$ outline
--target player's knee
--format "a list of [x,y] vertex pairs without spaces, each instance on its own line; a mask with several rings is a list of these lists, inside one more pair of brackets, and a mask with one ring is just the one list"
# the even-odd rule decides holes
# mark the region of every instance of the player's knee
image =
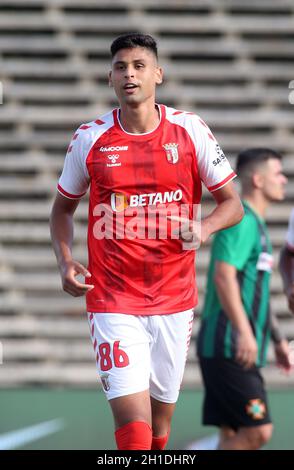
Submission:
[[170,429],[171,423],[171,418],[169,417],[163,417],[162,415],[158,417],[152,417],[152,425],[153,435],[157,437],[162,436],[168,434]]
[[273,430],[273,426],[270,422],[269,424],[263,425],[260,428],[260,438],[261,446],[265,445],[271,438],[272,436]]
[[247,438],[249,442],[250,449],[248,450],[256,450],[260,448],[266,444],[271,438],[273,430],[273,426],[270,422],[269,424],[262,425],[252,429],[247,433]]

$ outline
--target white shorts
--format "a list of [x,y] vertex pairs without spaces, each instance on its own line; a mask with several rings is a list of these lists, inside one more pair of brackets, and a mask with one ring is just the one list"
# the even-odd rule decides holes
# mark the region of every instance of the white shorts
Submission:
[[88,318],[96,359],[96,364],[101,381],[108,400],[143,391],[149,389],[151,396],[160,401],[168,403],[176,403],[184,371],[193,325],[193,309],[187,311],[166,315],[139,316],[115,313],[88,313]]

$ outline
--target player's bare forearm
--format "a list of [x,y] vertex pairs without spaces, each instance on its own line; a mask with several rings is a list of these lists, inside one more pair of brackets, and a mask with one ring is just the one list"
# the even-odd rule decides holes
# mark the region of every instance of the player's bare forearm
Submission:
[[276,359],[277,366],[279,367],[287,373],[291,371],[292,367],[291,354],[289,344],[287,340],[283,338],[280,342],[276,343],[275,342],[274,348]]
[[281,252],[279,266],[281,275],[283,280],[284,290],[287,296],[290,310],[294,313],[294,254],[289,251],[287,247],[284,247]]
[[73,225],[73,214],[79,202],[72,200],[67,200],[61,195],[57,194],[55,201],[53,205],[50,217],[50,228],[52,244],[60,270],[64,264],[72,260]]
[[257,353],[257,345],[247,316],[243,306],[237,276],[236,268],[233,266],[221,261],[216,262],[214,279],[219,299],[222,306],[223,310],[232,324],[238,331],[238,340],[236,360],[246,367],[249,367],[253,365],[256,359]]
[[232,181],[220,189],[212,193],[217,205],[213,212],[202,221],[202,232],[206,234],[205,238],[208,238],[211,234],[239,223],[243,219],[244,212],[242,204],[238,194],[234,187]]
[[277,319],[275,314],[270,310],[270,326],[271,338],[275,344],[277,344],[281,342],[283,338],[279,325],[279,323]]
[[93,285],[85,284],[79,282],[75,278],[78,274],[82,274],[83,276],[90,277],[91,275],[85,267],[76,261],[72,259],[73,227],[73,215],[78,203],[78,201],[67,199],[58,194],[56,197],[52,210],[50,218],[50,227],[52,243],[56,256],[61,276],[62,282],[63,290],[75,297],[81,296],[94,287]]
[[236,273],[236,268],[233,266],[221,261],[216,262],[214,278],[218,296],[224,311],[227,315],[234,327],[240,331],[250,328],[249,322],[242,303],[241,295]]
[[294,254],[291,253],[287,248],[288,247],[284,247],[281,251],[279,263],[280,272],[282,277],[285,291],[287,291],[289,288],[294,282]]

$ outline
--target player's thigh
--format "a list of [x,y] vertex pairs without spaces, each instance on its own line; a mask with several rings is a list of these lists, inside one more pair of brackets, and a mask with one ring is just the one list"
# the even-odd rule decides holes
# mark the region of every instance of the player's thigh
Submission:
[[151,348],[151,365],[150,388],[150,393],[152,397],[159,401],[167,403],[176,403],[178,396],[180,387],[183,377],[188,350],[192,332],[193,320],[193,309],[187,311],[169,315],[158,316],[153,318],[154,322],[155,338]]
[[248,427],[242,427],[238,429],[238,435],[242,438],[248,441],[249,445],[251,449],[258,449],[267,443],[272,437],[273,427],[272,423],[269,423],[260,425]]
[[147,422],[151,428],[152,422],[151,407],[149,389],[142,392],[137,393],[115,398],[108,401],[111,407],[114,418],[116,430],[121,427],[130,422],[138,421],[141,422]]
[[103,388],[108,400],[141,392],[149,388],[150,363],[149,338],[144,329],[144,326],[136,316],[120,314],[103,313],[93,314],[89,313],[88,318],[96,360],[96,364],[99,376],[101,380]]

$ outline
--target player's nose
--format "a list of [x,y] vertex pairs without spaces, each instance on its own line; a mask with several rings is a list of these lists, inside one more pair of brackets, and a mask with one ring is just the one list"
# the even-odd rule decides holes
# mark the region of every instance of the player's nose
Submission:
[[126,68],[125,71],[125,78],[133,78],[135,74],[134,73],[134,68],[130,66]]

